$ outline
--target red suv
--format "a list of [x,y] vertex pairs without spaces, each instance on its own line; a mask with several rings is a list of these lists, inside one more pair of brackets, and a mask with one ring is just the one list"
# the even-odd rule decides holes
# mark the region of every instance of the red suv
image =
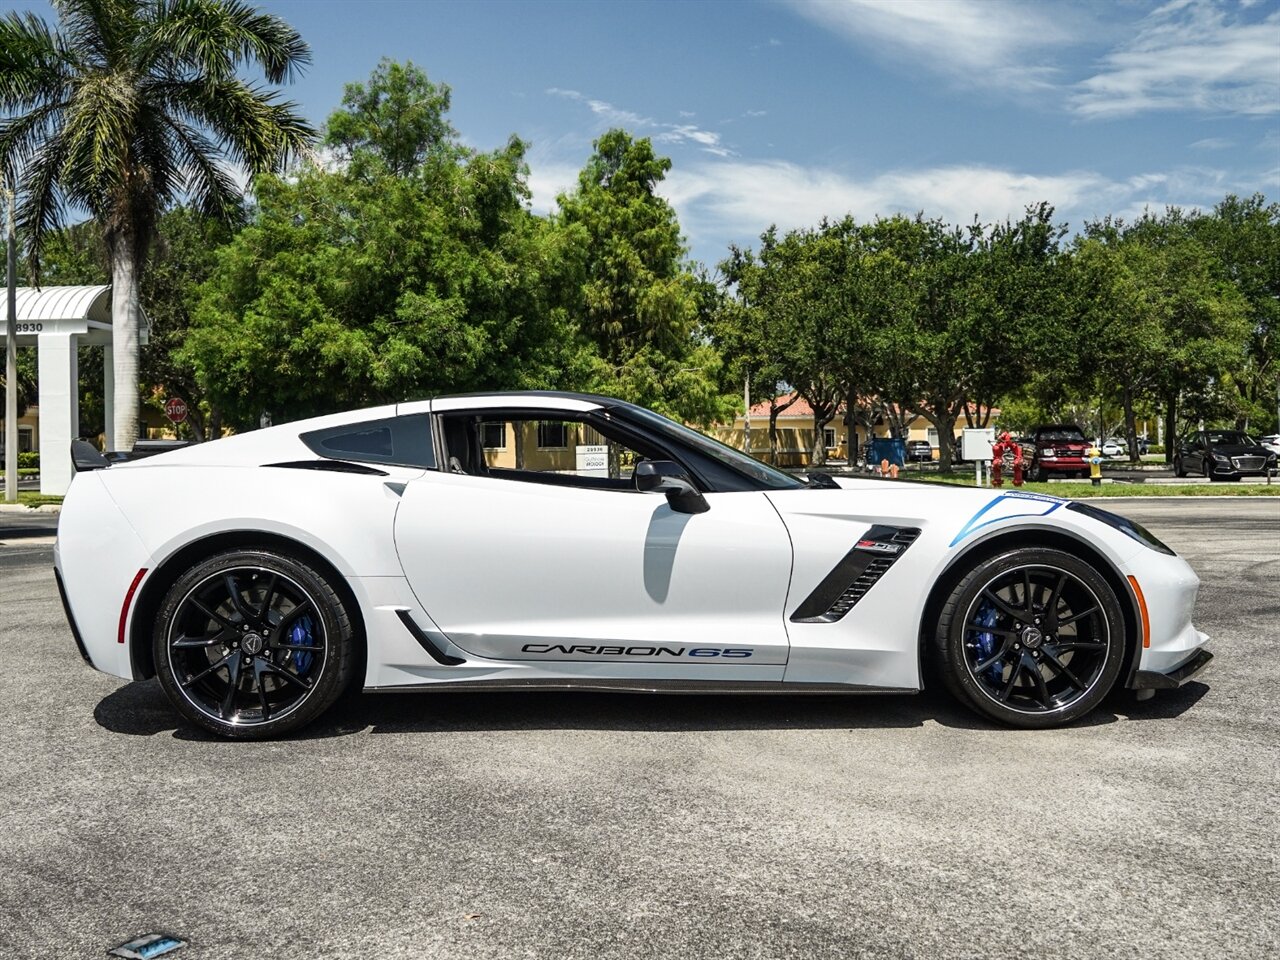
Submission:
[[1090,465],[1087,454],[1090,444],[1079,427],[1072,424],[1039,425],[1033,432],[1032,439],[1034,450],[1032,454],[1029,473],[1032,481],[1043,482],[1055,475],[1060,477],[1077,476],[1088,477]]

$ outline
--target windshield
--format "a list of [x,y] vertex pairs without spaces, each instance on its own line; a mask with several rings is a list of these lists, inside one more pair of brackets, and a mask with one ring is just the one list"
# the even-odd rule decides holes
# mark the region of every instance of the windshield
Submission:
[[1076,442],[1081,443],[1086,442],[1083,434],[1080,430],[1072,428],[1051,428],[1040,431],[1037,435],[1037,440],[1041,442],[1047,441],[1058,442]]
[[1206,439],[1210,445],[1235,445],[1254,446],[1259,445],[1251,437],[1241,431],[1211,431],[1206,434]]
[[641,422],[647,427],[703,454],[767,487],[778,489],[802,488],[807,485],[797,478],[778,470],[703,434],[644,408],[628,404],[625,408],[627,417]]

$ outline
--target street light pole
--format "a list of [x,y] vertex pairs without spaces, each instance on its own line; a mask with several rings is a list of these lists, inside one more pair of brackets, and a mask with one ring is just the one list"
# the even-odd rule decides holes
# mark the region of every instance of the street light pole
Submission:
[[6,190],[8,203],[7,218],[7,323],[6,346],[5,427],[5,480],[6,502],[15,503],[18,498],[18,472],[17,377],[16,353],[17,349],[16,280],[15,196],[13,190]]

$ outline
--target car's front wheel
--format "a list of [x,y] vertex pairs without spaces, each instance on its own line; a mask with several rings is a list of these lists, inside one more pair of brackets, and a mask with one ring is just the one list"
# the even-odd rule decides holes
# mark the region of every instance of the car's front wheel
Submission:
[[333,703],[349,684],[355,660],[352,616],[323,574],[296,558],[268,550],[234,550],[217,554],[193,566],[174,583],[163,600],[153,639],[156,669],[163,689],[180,713],[193,723],[224,737],[258,739],[283,734],[311,722]]
[[1029,729],[1064,725],[1089,713],[1115,684],[1124,656],[1125,627],[1120,601],[1105,579],[1087,563],[1061,550],[1021,547],[984,560],[956,583],[943,609],[935,635],[935,649],[948,687],[958,699],[982,714],[1007,724]]

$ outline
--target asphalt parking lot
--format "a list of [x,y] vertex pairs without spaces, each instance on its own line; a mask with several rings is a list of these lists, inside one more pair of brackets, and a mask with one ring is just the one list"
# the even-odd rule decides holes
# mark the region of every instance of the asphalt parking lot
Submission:
[[990,728],[936,692],[913,697],[727,698],[565,694],[407,694],[356,697],[299,740],[259,744],[224,743],[179,724],[155,682],[127,684],[87,669],[77,656],[55,592],[48,535],[0,521],[0,957],[90,958],[135,934],[162,929],[190,939],[178,958],[651,958],[1264,957],[1280,942],[1280,803],[1280,500],[1112,500],[1103,505],[1141,521],[1191,561],[1203,579],[1197,619],[1218,659],[1202,681],[1140,704],[1123,696],[1076,728],[1030,734]]

